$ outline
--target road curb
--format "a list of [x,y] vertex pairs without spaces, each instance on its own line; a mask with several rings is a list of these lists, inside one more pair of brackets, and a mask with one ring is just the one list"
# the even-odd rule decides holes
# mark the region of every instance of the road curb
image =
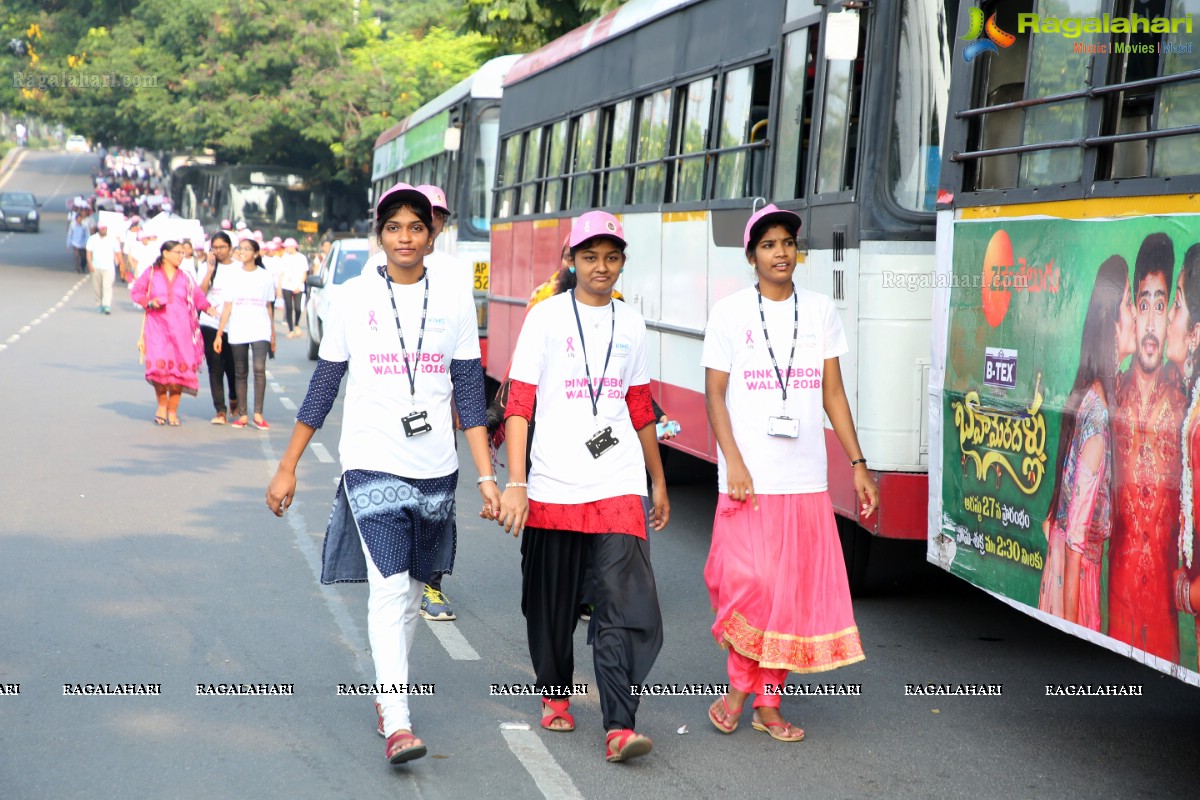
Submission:
[[25,151],[26,148],[18,146],[11,149],[0,162],[0,177],[3,177],[11,168],[12,163],[15,159],[17,154]]

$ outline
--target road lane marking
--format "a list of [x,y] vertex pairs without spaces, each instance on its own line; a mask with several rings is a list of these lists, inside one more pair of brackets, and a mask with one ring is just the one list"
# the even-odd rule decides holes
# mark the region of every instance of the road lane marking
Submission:
[[323,463],[333,463],[335,460],[323,444],[318,442],[310,443],[310,448],[319,461]]
[[474,649],[454,624],[443,621],[438,622],[425,620],[428,626],[451,658],[455,660],[480,660],[480,656]]
[[565,800],[583,800],[583,796],[576,787],[568,774],[560,767],[536,733],[531,730],[519,730],[504,728],[501,732],[510,749],[533,779],[538,788],[546,798],[561,798]]
[[3,178],[0,178],[0,187],[2,187],[16,174],[17,168],[29,151],[23,148],[10,163]]
[[15,343],[21,338],[21,334],[28,333],[32,330],[32,327],[38,325],[57,310],[62,307],[75,291],[79,289],[89,278],[80,278],[78,282],[67,292],[59,302],[34,319],[28,324],[19,329],[17,333],[10,335],[5,341],[5,345],[2,349],[7,349],[7,345]]
[[284,391],[282,387],[277,383],[271,381],[270,387],[273,392],[280,394]]
[[[344,601],[334,587],[320,583],[322,567],[322,555],[313,538],[307,531],[301,503],[294,498],[284,517],[294,533],[295,542],[312,572],[319,590],[342,636],[344,643],[352,652],[357,670],[364,676],[375,676],[375,671],[366,640],[355,623]],[[279,461],[268,437],[259,437],[261,448],[270,469]]]
[[297,411],[297,407],[294,402],[287,397],[280,397],[280,404],[288,411]]

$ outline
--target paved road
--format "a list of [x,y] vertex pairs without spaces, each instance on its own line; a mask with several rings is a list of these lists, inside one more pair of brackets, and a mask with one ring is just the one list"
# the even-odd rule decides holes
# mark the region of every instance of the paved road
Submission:
[[[0,234],[0,444],[8,456],[0,466],[0,685],[20,683],[20,695],[0,695],[0,798],[313,798],[411,796],[424,798],[723,797],[885,798],[1192,797],[1200,778],[1195,741],[1200,722],[1198,690],[1041,625],[925,563],[921,544],[878,542],[856,613],[869,659],[811,681],[861,686],[861,696],[786,699],[783,710],[810,733],[802,745],[779,744],[744,725],[734,736],[720,736],[706,721],[707,696],[653,697],[644,701],[638,725],[656,741],[653,755],[627,765],[605,765],[595,691],[576,702],[578,732],[554,735],[537,730],[535,699],[489,695],[490,683],[532,682],[519,607],[519,556],[516,542],[472,515],[478,503],[469,465],[463,475],[458,565],[445,584],[460,618],[456,623],[422,623],[414,651],[413,681],[435,684],[435,694],[413,699],[415,722],[432,755],[398,770],[385,765],[369,698],[337,696],[337,684],[370,681],[363,586],[320,587],[315,572],[338,466],[309,451],[301,464],[299,500],[283,521],[268,514],[261,499],[311,371],[302,340],[281,339],[266,406],[271,432],[212,427],[207,392],[183,402],[180,429],[153,426],[153,392],[144,382],[134,346],[140,319],[119,287],[112,317],[99,317],[64,248],[64,199],[86,188],[91,157],[31,151],[4,188],[31,189],[48,202],[42,234]],[[706,684],[724,681],[722,657],[707,635],[711,618],[701,579],[714,503],[712,467],[675,458],[672,525],[652,542],[667,640],[650,680]],[[196,683],[293,683],[294,696],[197,697]],[[1136,684],[1142,697],[1046,698],[1045,683]],[[906,683],[1002,684],[999,697],[905,697]],[[64,683],[161,684],[158,696],[64,696]],[[577,681],[593,684],[583,629],[579,630]],[[336,455],[337,410],[315,440]]]

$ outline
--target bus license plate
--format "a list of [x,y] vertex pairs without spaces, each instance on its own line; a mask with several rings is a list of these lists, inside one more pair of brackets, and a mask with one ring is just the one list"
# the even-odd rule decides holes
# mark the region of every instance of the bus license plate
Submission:
[[477,291],[489,291],[489,262],[474,262],[474,289]]

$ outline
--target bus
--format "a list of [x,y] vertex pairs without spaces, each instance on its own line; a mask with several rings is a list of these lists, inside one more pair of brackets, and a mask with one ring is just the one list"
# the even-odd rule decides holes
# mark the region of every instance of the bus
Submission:
[[961,8],[938,199],[930,380],[929,560],[1042,621],[1198,686],[1196,609],[1200,608],[1200,554],[1197,550],[1200,373],[1200,112],[1200,0],[1075,0],[1068,18],[1057,19],[1063,4],[1040,0],[1005,0]]
[[324,190],[308,171],[286,167],[231,164],[193,164],[177,167],[170,174],[170,194],[178,214],[183,218],[198,219],[206,229],[217,228],[223,219],[233,224],[244,221],[249,229],[262,231],[265,237],[311,235],[315,238],[324,222],[325,202]]
[[[597,206],[621,216],[628,241],[629,264],[617,287],[647,321],[653,395],[683,430],[669,445],[714,462],[717,448],[706,418],[701,348],[709,310],[715,302],[750,284],[741,236],[751,212],[769,200],[803,219],[796,282],[834,298],[851,348],[841,360],[846,392],[880,491],[879,513],[859,526],[850,464],[830,458],[830,494],[839,517],[852,583],[861,580],[871,535],[920,540],[927,538],[929,356],[931,291],[911,280],[933,272],[936,222],[934,207],[950,81],[950,39],[957,1],[922,0],[870,3],[830,0],[636,0],[518,60],[505,80],[492,245],[489,375],[499,380],[507,366],[532,289],[556,269],[572,217]],[[826,429],[829,453],[842,452],[831,429]]]
[[494,181],[502,83],[507,72],[520,56],[511,55],[492,59],[470,76],[417,110],[414,114],[378,136],[373,156],[371,208],[384,191],[401,180],[412,185],[431,184],[443,188],[452,214],[435,246],[473,266],[476,310],[484,365],[488,364],[488,304],[490,249],[489,245],[492,204],[491,186]]

